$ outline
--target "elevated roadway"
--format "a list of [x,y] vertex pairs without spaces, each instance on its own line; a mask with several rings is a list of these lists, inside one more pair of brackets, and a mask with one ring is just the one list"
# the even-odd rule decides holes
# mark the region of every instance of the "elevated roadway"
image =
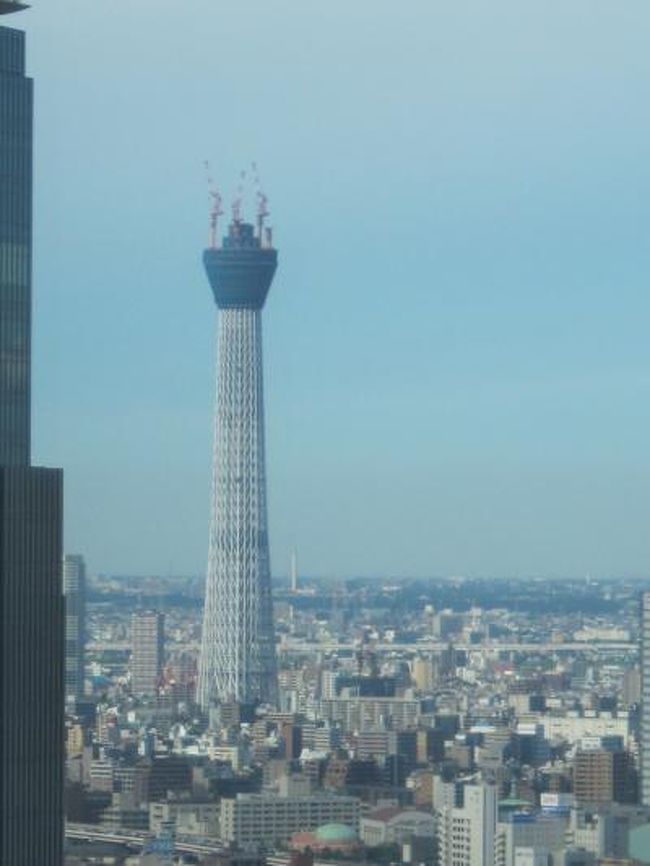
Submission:
[[278,651],[297,652],[350,652],[364,648],[379,652],[412,653],[422,652],[435,653],[442,653],[451,646],[455,649],[480,653],[513,652],[535,653],[608,651],[625,652],[637,650],[639,645],[628,641],[610,642],[606,641],[546,643],[528,642],[493,642],[477,644],[452,641],[420,641],[404,643],[392,642],[373,642],[363,645],[357,643],[332,641],[315,643],[291,638],[287,638],[278,645]]
[[[148,832],[123,828],[106,828],[95,825],[68,823],[66,827],[66,838],[70,840],[93,842],[106,842],[120,844],[140,850],[144,847],[145,843],[151,840],[152,834]],[[224,850],[222,844],[204,839],[199,839],[194,837],[178,836],[175,841],[175,848],[178,853],[188,853],[200,855],[214,854]]]
[[[456,650],[468,651],[487,654],[499,652],[548,653],[563,652],[634,652],[638,650],[638,644],[630,641],[555,642],[540,643],[534,642],[492,642],[477,644],[452,641],[419,641],[403,643],[395,642],[373,642],[363,645],[356,642],[338,642],[333,640],[314,642],[302,639],[285,637],[277,646],[278,652],[310,652],[317,653],[354,652],[364,647],[378,652],[391,653],[442,653],[451,646]],[[132,645],[128,642],[89,643],[86,650],[92,654],[107,651],[130,652]],[[170,642],[166,647],[170,650],[199,651],[199,643],[176,644]]]

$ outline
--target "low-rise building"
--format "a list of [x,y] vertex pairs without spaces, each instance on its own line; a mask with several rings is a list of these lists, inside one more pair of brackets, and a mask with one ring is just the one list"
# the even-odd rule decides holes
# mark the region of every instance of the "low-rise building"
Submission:
[[162,832],[163,828],[172,823],[177,834],[183,835],[210,836],[218,836],[220,807],[218,803],[213,801],[202,802],[179,800],[173,800],[165,802],[153,802],[149,804],[149,824],[151,832],[155,834]]
[[357,829],[359,825],[360,803],[359,798],[328,794],[294,797],[281,797],[263,794],[238,794],[236,798],[224,798],[220,805],[220,831],[222,840],[226,843],[238,845],[253,843],[264,843],[270,846],[277,843],[286,843],[295,832],[315,830],[323,824],[340,823]]
[[396,808],[377,809],[360,819],[360,836],[365,845],[369,847],[375,847],[388,844],[405,844],[415,837],[433,838],[435,834],[435,819],[432,812],[409,809]]

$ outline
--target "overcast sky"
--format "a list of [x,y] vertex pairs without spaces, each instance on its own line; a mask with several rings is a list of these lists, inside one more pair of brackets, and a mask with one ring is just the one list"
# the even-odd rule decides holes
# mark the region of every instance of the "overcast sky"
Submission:
[[256,159],[270,200],[280,264],[264,315],[270,517],[273,572],[287,573],[290,547],[297,547],[301,573],[328,575],[650,574],[650,246],[649,2],[641,0],[387,2],[359,0],[245,2],[146,0],[34,0],[34,8],[10,20],[28,31],[28,66],[36,80],[34,460],[66,468],[66,549],[85,554],[92,571],[127,573],[201,573],[206,562],[213,406],[215,309],[199,258],[208,233],[204,159],[229,199],[242,169]]

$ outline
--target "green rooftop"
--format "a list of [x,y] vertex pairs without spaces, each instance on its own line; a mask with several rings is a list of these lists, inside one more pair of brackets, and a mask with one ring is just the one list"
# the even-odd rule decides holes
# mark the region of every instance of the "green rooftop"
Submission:
[[316,831],[316,837],[319,842],[326,843],[334,843],[338,844],[358,841],[358,836],[353,827],[340,823],[329,823],[319,827]]

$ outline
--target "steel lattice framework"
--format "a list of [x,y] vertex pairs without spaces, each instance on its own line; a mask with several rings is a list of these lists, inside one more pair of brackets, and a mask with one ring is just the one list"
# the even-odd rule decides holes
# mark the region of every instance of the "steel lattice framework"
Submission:
[[[251,249],[252,227],[241,224],[234,235],[232,226],[230,248],[206,251],[206,265],[219,307],[217,338],[217,384],[213,463],[213,479],[207,579],[197,700],[205,709],[217,702],[232,701],[248,704],[276,701],[277,683],[271,589],[266,496],[261,310],[275,267],[275,251],[261,248],[257,237]],[[273,252],[272,268],[265,254]]]

